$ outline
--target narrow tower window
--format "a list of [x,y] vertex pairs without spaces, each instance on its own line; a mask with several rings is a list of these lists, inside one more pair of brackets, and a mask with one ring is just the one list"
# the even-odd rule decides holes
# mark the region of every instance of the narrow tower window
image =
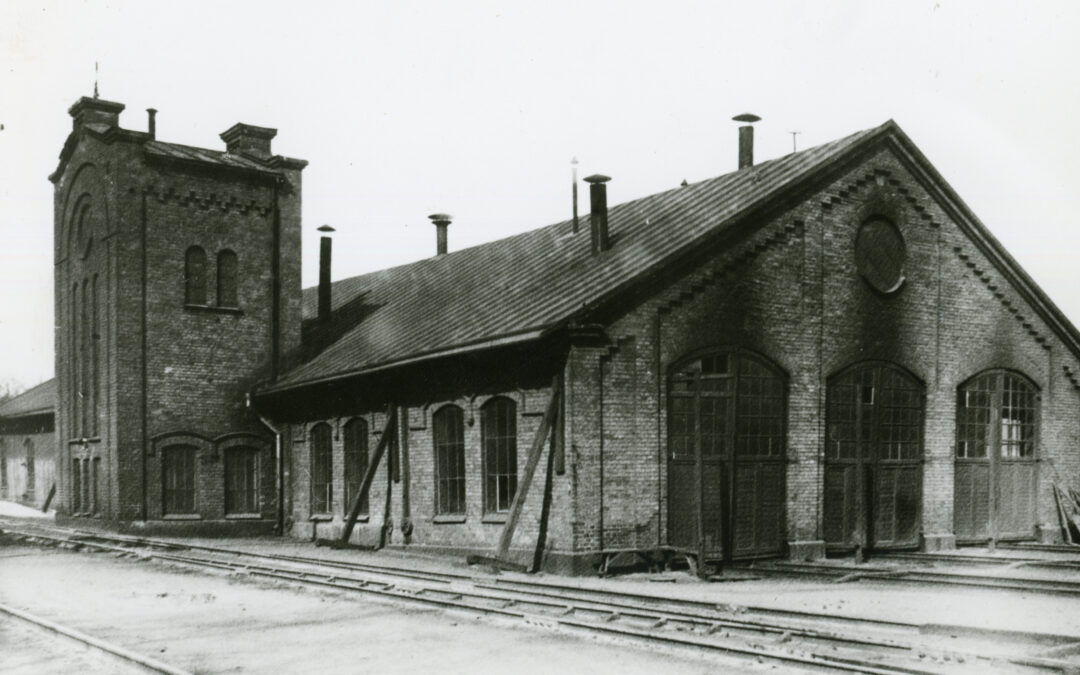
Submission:
[[196,245],[187,249],[185,260],[185,303],[189,305],[206,305],[207,301],[206,266],[206,254],[204,250]]
[[224,250],[218,253],[217,268],[217,304],[221,307],[238,307],[237,279],[238,267],[237,254],[230,250]]

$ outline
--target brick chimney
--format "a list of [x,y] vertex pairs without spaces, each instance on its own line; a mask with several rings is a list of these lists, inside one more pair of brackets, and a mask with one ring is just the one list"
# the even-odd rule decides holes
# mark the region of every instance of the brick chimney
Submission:
[[272,128],[260,127],[241,123],[237,123],[221,134],[220,138],[226,143],[226,152],[237,154],[241,153],[264,159],[271,157],[271,140],[277,135],[277,130]]
[[428,216],[437,228],[437,256],[445,255],[448,249],[447,238],[447,232],[448,226],[451,222],[452,216],[448,214],[437,213]]
[[755,115],[749,113],[745,113],[732,117],[733,121],[746,123],[739,127],[739,137],[738,166],[739,170],[753,166],[753,129],[752,124],[762,119]]
[[332,299],[331,292],[331,262],[332,240],[329,234],[336,230],[328,225],[319,226],[318,231],[325,233],[320,239],[319,279],[318,292],[318,321],[323,322],[328,321],[331,315],[331,303]]
[[610,246],[608,231],[608,214],[606,188],[606,183],[612,178],[599,174],[594,174],[583,179],[590,184],[590,196],[591,210],[590,217],[592,254],[594,255],[607,250]]
[[68,109],[73,119],[73,130],[77,130],[87,124],[102,124],[109,127],[119,127],[119,114],[125,109],[125,105],[121,103],[108,101],[101,99],[86,97],[82,97]]

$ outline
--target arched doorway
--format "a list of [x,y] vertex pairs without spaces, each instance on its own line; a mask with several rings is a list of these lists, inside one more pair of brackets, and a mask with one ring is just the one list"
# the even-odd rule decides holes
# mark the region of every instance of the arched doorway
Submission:
[[922,489],[924,386],[906,370],[887,363],[862,363],[850,367],[828,379],[827,397],[823,527],[826,544],[832,550],[899,548],[917,547],[918,543]]
[[727,349],[683,361],[672,370],[669,383],[668,472],[668,541],[676,549],[699,552],[715,560],[782,555],[784,542],[786,430],[786,380],[783,374],[763,357],[741,350]]
[[1035,536],[1037,480],[1037,423],[1040,397],[1034,384],[1020,373],[994,369],[980,374],[958,387],[954,503],[955,534],[959,542],[972,543],[990,540],[1029,539]]

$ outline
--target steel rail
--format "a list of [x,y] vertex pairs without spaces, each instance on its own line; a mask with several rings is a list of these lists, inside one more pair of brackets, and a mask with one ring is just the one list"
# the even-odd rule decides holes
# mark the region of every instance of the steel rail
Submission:
[[49,631],[150,671],[170,675],[192,675],[190,672],[170,665],[153,658],[135,652],[120,646],[116,645],[22,610],[0,603],[0,612]]

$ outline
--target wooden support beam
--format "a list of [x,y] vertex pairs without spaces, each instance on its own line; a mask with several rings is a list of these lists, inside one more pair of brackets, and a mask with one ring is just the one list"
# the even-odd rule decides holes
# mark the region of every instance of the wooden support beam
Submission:
[[502,530],[496,551],[495,558],[501,560],[505,560],[532,481],[543,450],[545,441],[552,426],[558,411],[558,403],[560,396],[560,377],[556,376],[552,382],[552,392],[541,423],[535,434],[530,449],[524,473],[518,483],[507,518]]
[[388,444],[395,432],[396,406],[390,405],[387,412],[388,416],[386,425],[383,431],[374,453],[369,463],[356,498],[350,511],[340,540],[343,545],[347,544],[363,504],[367,497],[376,471]]
[[[548,454],[541,514],[538,536],[532,564],[529,570],[530,574],[539,571],[542,565],[544,551],[546,544],[548,525],[550,514],[553,485],[553,473],[556,457],[557,430],[552,435],[552,443]],[[558,414],[559,420],[563,417]]]

